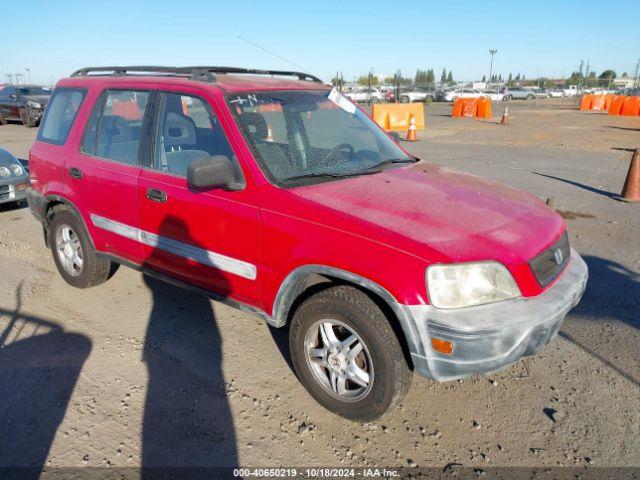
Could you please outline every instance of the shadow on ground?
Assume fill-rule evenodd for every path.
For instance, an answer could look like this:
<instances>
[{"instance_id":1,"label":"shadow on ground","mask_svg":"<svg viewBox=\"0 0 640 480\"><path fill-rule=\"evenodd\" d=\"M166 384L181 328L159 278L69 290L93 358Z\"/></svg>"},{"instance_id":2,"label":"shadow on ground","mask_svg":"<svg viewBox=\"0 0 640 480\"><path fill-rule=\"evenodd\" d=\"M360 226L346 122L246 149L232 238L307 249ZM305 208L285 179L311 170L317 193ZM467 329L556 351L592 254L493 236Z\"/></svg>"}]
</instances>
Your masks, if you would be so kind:
<instances>
[{"instance_id":1,"label":"shadow on ground","mask_svg":"<svg viewBox=\"0 0 640 480\"><path fill-rule=\"evenodd\" d=\"M143 478L154 479L199 475L195 469L225 466L237 466L238 461L233 421L227 398L225 381L222 369L222 341L210 300L201 295L146 276L143 280L152 293L153 303L144 343L143 360L148 370L148 383L142 430L142 456ZM159 233L161 238L178 233L181 240L197 248L197 242L190 237L188 227L178 218L166 217L160 226ZM167 260L169 246L160 242L147 259L146 268L156 268ZM200 268L192 261L174 255L172 264L188 275L191 268ZM224 280L223 273L212 268L209 275L215 275L220 283ZM223 290L228 293L228 282Z\"/></svg>"},{"instance_id":2,"label":"shadow on ground","mask_svg":"<svg viewBox=\"0 0 640 480\"><path fill-rule=\"evenodd\" d=\"M577 316L587 322L602 322L609 323L622 322L636 329L637 338L640 340L640 274L619 263L606 259L594 256L584 256L589 269L589 278L586 290L581 301L573 311L573 317ZM617 350L601 335L593 336L591 330L585 330L586 334L582 334L581 329L575 329L570 334L564 328L561 336L571 341L606 364L628 380L640 386L640 374L637 367L637 359L627 366L616 358Z\"/></svg>"},{"instance_id":3,"label":"shadow on ground","mask_svg":"<svg viewBox=\"0 0 640 480\"><path fill-rule=\"evenodd\" d=\"M17 302L14 310L0 309L0 478L38 479L41 473L57 430L63 419L81 370L92 348L91 341L84 335L64 331L57 323L47 319L21 313L21 286L16 291ZM24 467L19 470L5 467Z\"/></svg>"},{"instance_id":4,"label":"shadow on ground","mask_svg":"<svg viewBox=\"0 0 640 480\"><path fill-rule=\"evenodd\" d=\"M577 187L584 190L603 196L612 198L618 194L604 190L584 184L571 180L559 177L541 173L535 172L530 172L533 174L555 180L563 182Z\"/></svg>"}]
</instances>

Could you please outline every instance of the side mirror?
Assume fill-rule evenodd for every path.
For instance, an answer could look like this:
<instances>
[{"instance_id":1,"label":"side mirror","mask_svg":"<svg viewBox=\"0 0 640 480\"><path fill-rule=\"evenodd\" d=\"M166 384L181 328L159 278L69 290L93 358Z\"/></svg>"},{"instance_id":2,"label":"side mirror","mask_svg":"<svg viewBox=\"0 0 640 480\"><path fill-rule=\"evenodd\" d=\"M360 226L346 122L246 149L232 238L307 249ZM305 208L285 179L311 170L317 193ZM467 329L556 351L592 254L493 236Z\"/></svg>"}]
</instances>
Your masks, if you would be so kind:
<instances>
[{"instance_id":1,"label":"side mirror","mask_svg":"<svg viewBox=\"0 0 640 480\"><path fill-rule=\"evenodd\" d=\"M197 159L190 163L187 170L187 177L188 183L191 187L199 189L212 188L221 188L232 189L237 186L233 169L231 162L227 156L215 155L217 156L209 156Z\"/></svg>"},{"instance_id":2,"label":"side mirror","mask_svg":"<svg viewBox=\"0 0 640 480\"><path fill-rule=\"evenodd\" d=\"M398 132L392 131L394 132L389 132L389 134L392 138L395 143L399 144L401 139L401 138Z\"/></svg>"}]
</instances>

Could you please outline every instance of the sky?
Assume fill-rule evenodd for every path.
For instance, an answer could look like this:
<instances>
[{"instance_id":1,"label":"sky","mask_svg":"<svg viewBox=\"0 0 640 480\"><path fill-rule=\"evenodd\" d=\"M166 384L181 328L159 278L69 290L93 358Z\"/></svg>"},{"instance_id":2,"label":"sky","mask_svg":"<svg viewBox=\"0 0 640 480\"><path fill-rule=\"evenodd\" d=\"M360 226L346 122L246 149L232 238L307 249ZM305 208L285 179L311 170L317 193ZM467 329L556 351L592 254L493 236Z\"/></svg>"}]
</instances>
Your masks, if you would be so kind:
<instances>
[{"instance_id":1,"label":"sky","mask_svg":"<svg viewBox=\"0 0 640 480\"><path fill-rule=\"evenodd\" d=\"M493 72L503 75L522 73L528 78L569 76L584 59L598 74L607 68L633 76L640 57L640 0L598 1L467 1L409 2L345 0L306 1L188 0L112 0L105 2L90 0L30 0L26 2L8 2L1 7L3 26L0 30L0 82L7 82L6 73L24 73L28 67L31 82L48 84L84 66L125 65L218 65L261 68L304 70L329 81L339 70L348 82L372 69L375 74L391 75L400 69L403 75L412 77L418 69L434 68L438 80L444 67L459 81L479 80L490 72L490 49L497 49Z\"/></svg>"}]
</instances>

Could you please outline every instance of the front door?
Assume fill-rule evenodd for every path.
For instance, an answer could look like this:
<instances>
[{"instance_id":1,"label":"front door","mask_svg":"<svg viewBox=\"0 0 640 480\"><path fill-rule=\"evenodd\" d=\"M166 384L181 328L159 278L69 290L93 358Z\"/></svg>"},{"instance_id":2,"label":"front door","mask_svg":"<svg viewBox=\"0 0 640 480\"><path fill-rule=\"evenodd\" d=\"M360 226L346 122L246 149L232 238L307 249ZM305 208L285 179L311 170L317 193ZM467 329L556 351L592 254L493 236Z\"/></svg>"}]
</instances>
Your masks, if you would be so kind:
<instances>
[{"instance_id":1,"label":"front door","mask_svg":"<svg viewBox=\"0 0 640 480\"><path fill-rule=\"evenodd\" d=\"M260 256L259 245L259 214L255 189L248 188L234 152L228 141L219 119L209 101L199 96L173 92L163 92L158 98L152 164L141 172L139 183L140 222L146 258L145 266L168 274L197 285L223 296L255 306L259 305L257 269ZM236 172L238 189L229 192L221 189L196 190L189 187L186 179L188 166L194 159L222 154L231 161Z\"/></svg>"}]
</instances>

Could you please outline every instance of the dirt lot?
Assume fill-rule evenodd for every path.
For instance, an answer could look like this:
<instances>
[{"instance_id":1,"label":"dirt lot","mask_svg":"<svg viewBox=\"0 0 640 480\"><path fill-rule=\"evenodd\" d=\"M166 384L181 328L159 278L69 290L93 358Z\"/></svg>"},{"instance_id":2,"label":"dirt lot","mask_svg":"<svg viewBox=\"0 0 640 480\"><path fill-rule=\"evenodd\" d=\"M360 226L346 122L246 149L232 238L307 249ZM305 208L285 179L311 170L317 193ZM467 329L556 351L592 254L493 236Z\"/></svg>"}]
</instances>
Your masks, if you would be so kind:
<instances>
[{"instance_id":1,"label":"dirt lot","mask_svg":"<svg viewBox=\"0 0 640 480\"><path fill-rule=\"evenodd\" d=\"M51 256L42 243L41 230L27 209L0 208L0 347L0 432L0 465L107 466L171 465L176 466L242 465L247 466L440 466L454 462L474 467L505 466L640 466L640 205L628 205L611 198L622 188L632 148L640 146L640 119L578 112L565 102L512 102L509 127L497 125L503 106L495 106L493 122L449 118L449 105L437 104L427 107L427 130L420 133L421 142L404 145L423 159L489 177L529 191L543 199L551 197L568 222L572 243L589 264L591 279L582 303L568 316L559 338L535 357L494 376L440 384L417 377L402 407L375 423L360 425L337 418L317 405L296 380L286 360L286 332L273 331L256 318L173 287L162 285L124 267L108 283L90 290L76 290L66 285L56 272ZM17 125L0 126L0 146L25 159L36 131Z\"/></svg>"}]
</instances>

